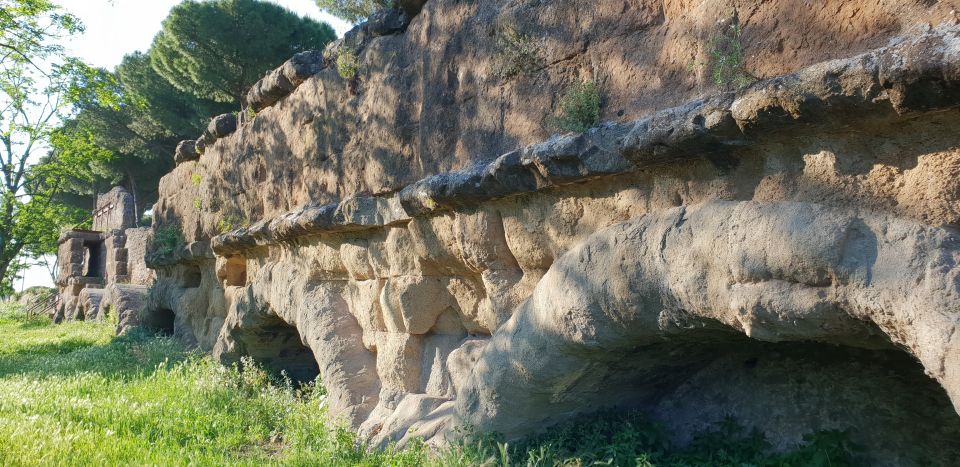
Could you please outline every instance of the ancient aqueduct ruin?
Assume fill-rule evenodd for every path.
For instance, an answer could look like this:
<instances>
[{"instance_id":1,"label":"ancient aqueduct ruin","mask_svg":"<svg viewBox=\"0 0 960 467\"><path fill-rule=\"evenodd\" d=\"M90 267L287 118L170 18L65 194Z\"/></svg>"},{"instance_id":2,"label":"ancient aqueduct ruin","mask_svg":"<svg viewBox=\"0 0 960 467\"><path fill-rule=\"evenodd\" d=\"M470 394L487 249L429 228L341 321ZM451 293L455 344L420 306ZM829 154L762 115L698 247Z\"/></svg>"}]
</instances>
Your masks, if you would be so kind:
<instances>
[{"instance_id":1,"label":"ancient aqueduct ruin","mask_svg":"<svg viewBox=\"0 0 960 467\"><path fill-rule=\"evenodd\" d=\"M438 444L463 422L515 438L577 414L615 405L643 408L683 437L730 414L786 445L815 429L857 427L856 440L890 463L915 448L950 457L960 453L960 234L960 26L945 11L896 1L849 12L841 1L825 1L846 17L814 17L796 29L769 20L789 2L770 2L738 16L746 34L756 30L753 64L766 78L736 91L699 88L682 58L731 13L722 0L670 6L651 1L597 2L578 11L566 2L465 2L434 0L372 18L323 51L300 54L263 78L247 96L256 118L217 117L198 140L180 144L176 169L162 179L153 229L133 228L129 196L121 188L100 197L92 231L67 231L62 239L59 319L90 319L117 312L121 329L141 324L173 335L229 364L247 356L301 380L320 379L329 392L330 414L377 443L421 437ZM562 83L587 74L604 89L604 123L582 134L550 135L540 121ZM497 56L491 28L509 24L544 36L542 69L506 84L491 77ZM339 77L333 63L340 47L350 47L361 60L357 79ZM151 247L160 231L179 240L172 248ZM812 56L783 52L801 41L818 50Z\"/></svg>"}]
</instances>

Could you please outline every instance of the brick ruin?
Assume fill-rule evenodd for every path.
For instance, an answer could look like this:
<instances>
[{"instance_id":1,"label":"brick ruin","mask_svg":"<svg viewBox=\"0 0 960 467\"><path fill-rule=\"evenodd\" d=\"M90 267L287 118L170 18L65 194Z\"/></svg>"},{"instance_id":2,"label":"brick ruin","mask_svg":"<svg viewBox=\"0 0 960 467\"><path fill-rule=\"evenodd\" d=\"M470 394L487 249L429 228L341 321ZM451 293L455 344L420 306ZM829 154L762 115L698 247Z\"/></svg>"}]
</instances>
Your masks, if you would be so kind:
<instances>
[{"instance_id":1,"label":"brick ruin","mask_svg":"<svg viewBox=\"0 0 960 467\"><path fill-rule=\"evenodd\" d=\"M135 201L132 195L123 187L116 187L98 197L92 220L92 230L73 229L62 232L59 241L58 262L59 272L56 285L60 297L52 313L54 321L98 319L105 318L112 306L120 311L138 308L154 278L154 273L144 265L145 250L151 234L150 227L136 227Z\"/></svg>"}]
</instances>

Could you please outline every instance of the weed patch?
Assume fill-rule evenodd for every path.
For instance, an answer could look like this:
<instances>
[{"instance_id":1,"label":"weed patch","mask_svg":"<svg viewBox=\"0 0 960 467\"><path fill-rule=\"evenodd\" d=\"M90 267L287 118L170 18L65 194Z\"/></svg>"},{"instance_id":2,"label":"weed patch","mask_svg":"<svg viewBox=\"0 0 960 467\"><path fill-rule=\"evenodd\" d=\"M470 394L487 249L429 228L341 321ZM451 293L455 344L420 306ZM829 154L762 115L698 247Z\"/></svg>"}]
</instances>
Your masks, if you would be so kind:
<instances>
[{"instance_id":1,"label":"weed patch","mask_svg":"<svg viewBox=\"0 0 960 467\"><path fill-rule=\"evenodd\" d=\"M551 124L562 131L580 133L599 124L600 118L601 98L599 88L596 83L589 81L579 81L569 86L559 102L559 115L547 119Z\"/></svg>"}]
</instances>

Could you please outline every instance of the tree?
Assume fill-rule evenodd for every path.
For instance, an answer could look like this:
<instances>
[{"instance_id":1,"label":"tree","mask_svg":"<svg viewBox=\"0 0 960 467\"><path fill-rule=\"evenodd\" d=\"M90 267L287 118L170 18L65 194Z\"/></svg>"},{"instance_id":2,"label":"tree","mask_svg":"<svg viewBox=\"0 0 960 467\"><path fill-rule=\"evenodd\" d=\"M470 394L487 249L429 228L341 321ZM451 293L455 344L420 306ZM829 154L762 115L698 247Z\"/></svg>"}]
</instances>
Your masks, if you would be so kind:
<instances>
[{"instance_id":1,"label":"tree","mask_svg":"<svg viewBox=\"0 0 960 467\"><path fill-rule=\"evenodd\" d=\"M189 0L174 7L164 21L161 32L155 37L150 52L151 63L156 71L180 91L191 93L199 98L234 104L243 104L246 91L267 72L298 52L313 49L321 49L336 36L330 25L299 16L275 4L254 0L221 0L200 2Z\"/></svg>"},{"instance_id":2,"label":"tree","mask_svg":"<svg viewBox=\"0 0 960 467\"><path fill-rule=\"evenodd\" d=\"M73 164L75 169L62 174L56 181L62 186L58 197L61 202L77 207L92 208L97 194L107 191L116 184L123 184L134 196L141 208L156 200L156 189L160 177L172 168L171 155L180 136L166 130L149 115L147 106L139 97L129 93L117 73L86 67L72 87L71 97L75 113L53 132L50 139L51 153L40 162L41 166L62 164L66 161L82 161L86 164ZM187 131L195 134L202 118L195 114L186 114L181 121L191 122ZM140 65L149 68L148 60L140 60ZM138 73L134 76L139 76L150 73Z\"/></svg>"},{"instance_id":3,"label":"tree","mask_svg":"<svg viewBox=\"0 0 960 467\"><path fill-rule=\"evenodd\" d=\"M146 132L156 131L152 127L158 127L169 133L186 138L196 137L204 131L211 117L233 110L231 104L196 97L193 93L184 92L178 89L152 68L149 55L140 52L136 52L126 56L116 70L116 76L120 83L127 103L136 108L137 112L130 124Z\"/></svg>"},{"instance_id":4,"label":"tree","mask_svg":"<svg viewBox=\"0 0 960 467\"><path fill-rule=\"evenodd\" d=\"M0 109L0 223L0 296L11 292L11 283L23 261L18 261L22 254L36 254L50 244L40 234L45 225L36 219L49 214L53 201L47 192L33 189L36 181L30 170L30 164L56 124L56 118L66 106L74 69L71 62L47 65L58 62L62 55L62 48L56 45L58 39L81 30L82 26L76 18L60 11L56 5L46 0L0 0Z\"/></svg>"},{"instance_id":5,"label":"tree","mask_svg":"<svg viewBox=\"0 0 960 467\"><path fill-rule=\"evenodd\" d=\"M52 154L41 163L55 162L60 158L81 155L89 160L89 166L65 177L58 200L73 206L86 208L92 206L97 195L120 183L133 194L138 206L137 215L156 200L159 179L173 168L171 156L180 140L196 137L204 130L211 116L229 111L231 105L202 99L178 90L152 69L148 55L139 52L126 56L115 72L99 69L89 69L79 74L72 98L76 114L59 127L51 139ZM107 153L111 157L97 157Z\"/></svg>"},{"instance_id":6,"label":"tree","mask_svg":"<svg viewBox=\"0 0 960 467\"><path fill-rule=\"evenodd\" d=\"M377 11L391 6L393 2L390 0L316 0L316 4L322 9L333 15L353 23L356 23L370 16Z\"/></svg>"}]
</instances>

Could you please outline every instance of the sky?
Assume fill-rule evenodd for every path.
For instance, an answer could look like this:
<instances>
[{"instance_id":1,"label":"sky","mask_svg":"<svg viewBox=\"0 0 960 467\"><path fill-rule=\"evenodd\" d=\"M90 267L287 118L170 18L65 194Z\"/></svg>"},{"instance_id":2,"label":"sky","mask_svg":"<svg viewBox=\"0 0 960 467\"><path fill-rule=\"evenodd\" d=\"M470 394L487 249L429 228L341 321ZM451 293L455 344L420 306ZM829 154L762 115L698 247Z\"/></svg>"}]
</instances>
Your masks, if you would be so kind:
<instances>
[{"instance_id":1,"label":"sky","mask_svg":"<svg viewBox=\"0 0 960 467\"><path fill-rule=\"evenodd\" d=\"M71 37L65 43L68 54L82 59L90 65L112 69L121 62L124 55L136 51L147 51L155 34L160 30L162 22L172 8L182 0L59 0L58 4L71 13L79 17L85 26L85 33ZM350 24L321 11L312 0L269 0L299 14L330 24L340 37L350 28ZM43 266L35 266L24 272L24 278L15 284L18 290L36 285L53 286L49 274Z\"/></svg>"}]
</instances>

